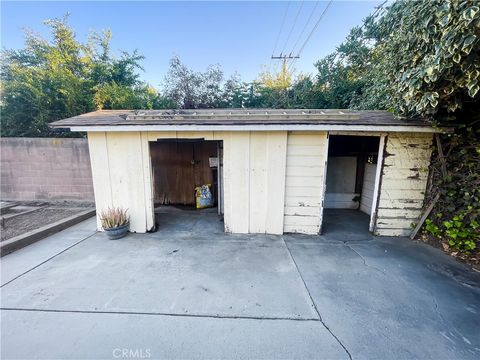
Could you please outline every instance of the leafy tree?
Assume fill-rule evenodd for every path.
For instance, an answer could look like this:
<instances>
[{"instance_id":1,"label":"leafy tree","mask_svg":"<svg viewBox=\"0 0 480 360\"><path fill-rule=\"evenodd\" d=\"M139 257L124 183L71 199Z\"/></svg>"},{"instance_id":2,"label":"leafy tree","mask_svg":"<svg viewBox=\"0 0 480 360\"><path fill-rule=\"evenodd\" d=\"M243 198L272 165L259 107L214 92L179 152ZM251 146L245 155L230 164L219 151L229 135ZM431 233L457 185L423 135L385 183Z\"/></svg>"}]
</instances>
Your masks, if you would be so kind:
<instances>
[{"instance_id":1,"label":"leafy tree","mask_svg":"<svg viewBox=\"0 0 480 360\"><path fill-rule=\"evenodd\" d=\"M2 52L1 76L2 82L1 102L2 106L2 116L1 131L3 136L43 136L49 133L47 122L91 110L93 105L88 89L86 76L87 72L88 59L84 57L82 45L76 42L73 31L66 25L66 18L46 21L45 24L51 28L52 38L51 44L30 32L26 32L26 48L19 50L7 50Z\"/></svg>"},{"instance_id":2,"label":"leafy tree","mask_svg":"<svg viewBox=\"0 0 480 360\"><path fill-rule=\"evenodd\" d=\"M293 78L293 71L287 68L287 62L284 62L281 67L281 69L277 72L273 71L273 72L266 68L259 74L259 78L258 80L264 87L274 89L285 89L289 88L292 84Z\"/></svg>"},{"instance_id":3,"label":"leafy tree","mask_svg":"<svg viewBox=\"0 0 480 360\"><path fill-rule=\"evenodd\" d=\"M326 95L319 87L315 81L311 76L303 75L297 78L289 92L290 100L290 106L296 108L327 108L331 107L326 97Z\"/></svg>"},{"instance_id":4,"label":"leafy tree","mask_svg":"<svg viewBox=\"0 0 480 360\"><path fill-rule=\"evenodd\" d=\"M377 23L378 31L393 33L389 40L381 43L380 53L387 55L397 53L395 57L382 58L382 62L391 61L386 68L393 81L394 86L390 93L396 112L406 115L448 113L452 113L464 106L479 105L480 75L480 6L478 2L470 1L440 1L424 1L413 7L411 2L399 2L394 4L386 15Z\"/></svg>"},{"instance_id":5,"label":"leafy tree","mask_svg":"<svg viewBox=\"0 0 480 360\"><path fill-rule=\"evenodd\" d=\"M43 23L50 28L52 40L48 41L28 31L25 34L25 48L18 50L3 50L1 61L1 106L2 118L0 130L2 136L49 136L53 135L76 136L70 133L52 133L48 126L49 122L95 110L95 108L133 108L162 106L158 94L152 94L152 89L139 81L137 70L141 69L140 61L144 58L135 51L131 54L124 52L118 60L110 54L111 33L107 31L101 34L94 33L85 45L76 40L74 31L68 26L68 14L60 19L47 20Z\"/></svg>"},{"instance_id":6,"label":"leafy tree","mask_svg":"<svg viewBox=\"0 0 480 360\"><path fill-rule=\"evenodd\" d=\"M190 69L177 57L173 57L170 61L170 67L164 82L164 97L172 100L178 107L186 109L191 108L211 108L218 107L218 104L221 103L221 92L224 76L222 71L218 65L210 65L205 72L197 72Z\"/></svg>"}]
</instances>

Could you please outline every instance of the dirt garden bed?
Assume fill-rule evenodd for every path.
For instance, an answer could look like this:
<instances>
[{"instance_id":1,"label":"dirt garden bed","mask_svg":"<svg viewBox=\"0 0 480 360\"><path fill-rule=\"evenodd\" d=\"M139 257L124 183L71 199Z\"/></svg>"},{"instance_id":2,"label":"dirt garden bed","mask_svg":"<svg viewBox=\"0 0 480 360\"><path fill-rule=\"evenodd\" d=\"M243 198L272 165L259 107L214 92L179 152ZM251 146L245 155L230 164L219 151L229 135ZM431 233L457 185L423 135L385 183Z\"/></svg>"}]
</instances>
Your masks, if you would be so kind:
<instances>
[{"instance_id":1,"label":"dirt garden bed","mask_svg":"<svg viewBox=\"0 0 480 360\"><path fill-rule=\"evenodd\" d=\"M93 204L89 203L65 202L2 202L1 211L1 242L39 228L43 226L48 225L82 212L89 209L93 209Z\"/></svg>"}]
</instances>

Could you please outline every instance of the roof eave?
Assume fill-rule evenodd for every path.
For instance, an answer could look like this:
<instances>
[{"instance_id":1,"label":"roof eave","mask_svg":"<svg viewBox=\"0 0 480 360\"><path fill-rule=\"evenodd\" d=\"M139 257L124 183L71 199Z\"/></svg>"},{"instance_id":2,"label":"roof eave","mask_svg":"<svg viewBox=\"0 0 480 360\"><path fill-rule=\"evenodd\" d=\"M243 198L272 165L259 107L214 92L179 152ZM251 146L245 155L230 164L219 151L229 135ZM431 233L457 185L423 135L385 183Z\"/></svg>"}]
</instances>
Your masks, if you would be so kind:
<instances>
[{"instance_id":1,"label":"roof eave","mask_svg":"<svg viewBox=\"0 0 480 360\"><path fill-rule=\"evenodd\" d=\"M399 132L444 133L452 133L454 128L434 127L427 125L390 125L334 124L283 124L261 125L257 124L227 125L159 125L152 124L150 125L137 124L115 125L73 125L59 124L50 126L53 128L59 128L70 129L70 131L83 132L121 132L144 131L167 131L165 132L182 131L347 131L370 132Z\"/></svg>"}]
</instances>

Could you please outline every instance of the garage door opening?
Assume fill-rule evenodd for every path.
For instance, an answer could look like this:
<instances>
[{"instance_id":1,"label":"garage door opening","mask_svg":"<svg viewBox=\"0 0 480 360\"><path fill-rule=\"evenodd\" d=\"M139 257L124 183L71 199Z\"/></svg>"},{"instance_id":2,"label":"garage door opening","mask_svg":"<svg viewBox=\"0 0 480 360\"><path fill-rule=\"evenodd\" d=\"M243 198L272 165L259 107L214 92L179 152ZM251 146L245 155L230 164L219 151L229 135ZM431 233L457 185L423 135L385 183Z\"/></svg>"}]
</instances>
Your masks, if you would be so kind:
<instances>
[{"instance_id":1,"label":"garage door opening","mask_svg":"<svg viewBox=\"0 0 480 360\"><path fill-rule=\"evenodd\" d=\"M188 230L196 231L195 227L210 228L213 221L223 232L223 224L219 220L223 214L223 163L222 159L223 145L221 141L212 141L200 139L163 139L150 143L150 152L152 171L156 229L160 230L175 227L182 227ZM212 198L212 203L209 207L201 209L196 208L196 188L208 185Z\"/></svg>"},{"instance_id":2,"label":"garage door opening","mask_svg":"<svg viewBox=\"0 0 480 360\"><path fill-rule=\"evenodd\" d=\"M330 135L326 179L326 191L324 205L325 211L323 232L342 231L365 233L372 229L370 225L375 207L377 177L379 177L377 170L378 165L381 139L379 136L362 136Z\"/></svg>"}]
</instances>

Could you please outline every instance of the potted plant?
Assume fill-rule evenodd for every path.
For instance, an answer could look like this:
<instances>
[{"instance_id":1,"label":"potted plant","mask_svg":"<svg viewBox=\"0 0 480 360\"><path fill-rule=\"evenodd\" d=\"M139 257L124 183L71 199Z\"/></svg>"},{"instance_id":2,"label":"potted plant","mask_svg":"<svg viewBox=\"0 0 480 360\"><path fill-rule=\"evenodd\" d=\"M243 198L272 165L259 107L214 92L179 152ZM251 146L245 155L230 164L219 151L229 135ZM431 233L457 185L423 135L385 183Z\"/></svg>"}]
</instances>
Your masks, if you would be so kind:
<instances>
[{"instance_id":1,"label":"potted plant","mask_svg":"<svg viewBox=\"0 0 480 360\"><path fill-rule=\"evenodd\" d=\"M125 236L129 229L129 217L127 214L127 210L119 207L117 208L113 207L102 211L99 216L101 223L102 227L110 240L119 239Z\"/></svg>"}]
</instances>

